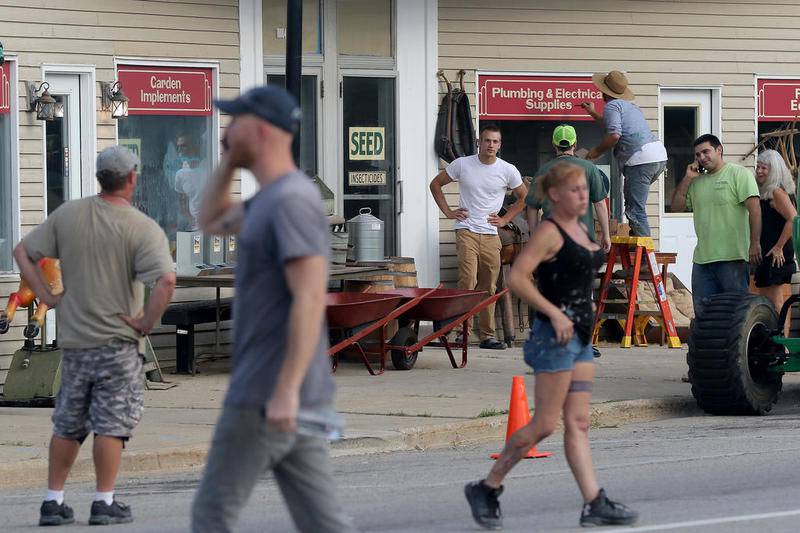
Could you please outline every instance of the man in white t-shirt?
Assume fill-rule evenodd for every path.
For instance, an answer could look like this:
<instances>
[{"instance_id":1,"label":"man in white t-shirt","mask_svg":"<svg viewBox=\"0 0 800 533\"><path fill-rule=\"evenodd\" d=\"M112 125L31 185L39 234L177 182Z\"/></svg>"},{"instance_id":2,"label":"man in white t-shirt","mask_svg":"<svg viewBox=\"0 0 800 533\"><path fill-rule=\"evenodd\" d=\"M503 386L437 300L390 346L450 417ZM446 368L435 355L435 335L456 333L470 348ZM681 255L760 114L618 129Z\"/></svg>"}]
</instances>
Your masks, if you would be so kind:
<instances>
[{"instance_id":1,"label":"man in white t-shirt","mask_svg":"<svg viewBox=\"0 0 800 533\"><path fill-rule=\"evenodd\" d=\"M209 172L205 159L201 158L201 153L197 144L191 135L181 134L176 139L177 150L181 161L181 168L175 173L175 190L179 195L180 209L188 221L188 230L195 231L199 229L198 218L203 194L208 180Z\"/></svg>"},{"instance_id":2,"label":"man in white t-shirt","mask_svg":"<svg viewBox=\"0 0 800 533\"><path fill-rule=\"evenodd\" d=\"M500 254L501 244L497 229L506 225L524 209L527 190L516 167L497 157L501 144L501 132L495 124L481 127L479 138L479 154L455 159L431 181L430 189L437 204L446 217L455 220L456 244L459 267L458 288L483 290L494 295L501 266ZM495 338L494 304L479 314L480 348L504 349L504 344ZM459 182L459 208L450 209L441 187L451 182ZM516 198L515 203L506 208L506 213L502 217L498 215L508 188L512 190ZM467 331L472 331L470 322Z\"/></svg>"}]
</instances>

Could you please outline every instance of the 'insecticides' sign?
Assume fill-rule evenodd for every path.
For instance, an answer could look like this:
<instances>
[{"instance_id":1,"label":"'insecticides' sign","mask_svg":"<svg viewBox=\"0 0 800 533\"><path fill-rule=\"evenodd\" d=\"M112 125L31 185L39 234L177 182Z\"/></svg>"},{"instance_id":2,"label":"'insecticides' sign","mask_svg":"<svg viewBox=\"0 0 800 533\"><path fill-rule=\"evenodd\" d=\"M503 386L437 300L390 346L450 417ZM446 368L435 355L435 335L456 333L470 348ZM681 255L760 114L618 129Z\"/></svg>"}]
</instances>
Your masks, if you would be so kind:
<instances>
[{"instance_id":1,"label":"'insecticides' sign","mask_svg":"<svg viewBox=\"0 0 800 533\"><path fill-rule=\"evenodd\" d=\"M348 152L350 160L385 160L385 127L349 127L348 140L349 145Z\"/></svg>"},{"instance_id":2,"label":"'insecticides' sign","mask_svg":"<svg viewBox=\"0 0 800 533\"><path fill-rule=\"evenodd\" d=\"M387 184L387 173L384 171L358 171L352 172L352 171L348 173L348 183L350 187L359 186L383 186Z\"/></svg>"}]
</instances>

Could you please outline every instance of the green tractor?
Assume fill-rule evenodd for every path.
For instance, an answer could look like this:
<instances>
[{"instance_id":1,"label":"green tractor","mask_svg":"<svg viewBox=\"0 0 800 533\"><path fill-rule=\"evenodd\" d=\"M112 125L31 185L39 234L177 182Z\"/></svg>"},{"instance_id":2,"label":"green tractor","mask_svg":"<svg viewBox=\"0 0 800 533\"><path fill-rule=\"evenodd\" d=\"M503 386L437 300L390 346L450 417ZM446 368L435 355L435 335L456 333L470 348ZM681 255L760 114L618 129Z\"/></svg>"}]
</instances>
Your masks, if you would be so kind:
<instances>
[{"instance_id":1,"label":"green tractor","mask_svg":"<svg viewBox=\"0 0 800 533\"><path fill-rule=\"evenodd\" d=\"M800 371L800 338L786 338L783 333L789 309L800 300L800 295L791 295L778 313L770 301L761 295L718 294L705 301L703 317L692 321L687 357L692 393L700 407L708 413L718 415L763 415L770 411L777 400L782 387L783 373ZM793 239L796 257L800 257L800 215L793 220Z\"/></svg>"}]
</instances>

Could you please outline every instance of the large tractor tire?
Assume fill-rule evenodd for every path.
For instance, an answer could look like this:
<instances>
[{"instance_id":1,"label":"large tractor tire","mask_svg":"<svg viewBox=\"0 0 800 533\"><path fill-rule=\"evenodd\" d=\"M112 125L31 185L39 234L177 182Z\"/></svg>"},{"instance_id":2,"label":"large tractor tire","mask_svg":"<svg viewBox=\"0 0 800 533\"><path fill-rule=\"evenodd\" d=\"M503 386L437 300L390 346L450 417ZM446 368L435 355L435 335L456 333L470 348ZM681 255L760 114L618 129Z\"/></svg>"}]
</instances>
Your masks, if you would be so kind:
<instances>
[{"instance_id":1,"label":"large tractor tire","mask_svg":"<svg viewBox=\"0 0 800 533\"><path fill-rule=\"evenodd\" d=\"M782 385L782 373L770 372L767 367L783 354L783 347L770 340L777 328L778 316L771 302L763 296L735 294L721 294L709 298L705 304L703 316L692 322L687 359L692 393L700 407L707 413L718 415L765 415L777 400Z\"/></svg>"}]
</instances>

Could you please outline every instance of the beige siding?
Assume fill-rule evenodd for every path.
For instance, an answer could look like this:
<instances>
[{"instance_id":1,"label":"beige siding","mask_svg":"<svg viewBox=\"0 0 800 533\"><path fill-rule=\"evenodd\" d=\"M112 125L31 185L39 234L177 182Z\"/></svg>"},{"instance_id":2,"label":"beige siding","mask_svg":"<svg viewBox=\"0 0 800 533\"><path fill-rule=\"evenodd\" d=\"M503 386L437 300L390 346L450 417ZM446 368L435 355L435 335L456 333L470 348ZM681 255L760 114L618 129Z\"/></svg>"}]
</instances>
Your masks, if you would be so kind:
<instances>
[{"instance_id":1,"label":"beige siding","mask_svg":"<svg viewBox=\"0 0 800 533\"><path fill-rule=\"evenodd\" d=\"M100 111L100 82L111 82L115 79L114 57L165 59L177 61L202 61L219 65L219 96L229 98L239 93L239 39L238 0L104 0L0 0L0 31L6 53L16 55L19 62L19 108L23 109L28 105L23 81L41 81L41 65L90 65L96 68L97 145L80 156L90 157L115 141L116 125L107 112ZM21 111L19 115L20 215L23 235L42 220L44 215L43 180L44 169L42 124L30 113ZM20 346L21 329L19 325L0 339L0 354L9 354ZM0 282L0 305L4 306L9 293L16 289L17 281ZM172 335L153 341L157 346L170 346ZM7 368L6 358L0 355L0 384L4 381L3 371ZM22 311L14 324L24 324L26 315Z\"/></svg>"},{"instance_id":2,"label":"beige siding","mask_svg":"<svg viewBox=\"0 0 800 533\"><path fill-rule=\"evenodd\" d=\"M800 75L800 2L756 0L729 2L640 0L567 0L559 2L497 0L489 5L479 0L439 0L439 66L452 78L459 69L467 69L467 91L474 103L475 71L544 72L590 72L618 69L627 72L640 106L654 131L658 131L658 86L718 85L722 87L722 137L728 161L737 162L755 143L754 74ZM455 280L454 249L448 223L443 223L441 229L442 255L442 280ZM656 239L658 235L659 187L654 184L648 202L647 210Z\"/></svg>"}]
</instances>

